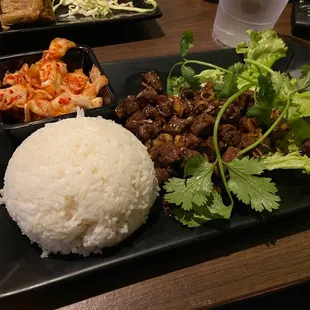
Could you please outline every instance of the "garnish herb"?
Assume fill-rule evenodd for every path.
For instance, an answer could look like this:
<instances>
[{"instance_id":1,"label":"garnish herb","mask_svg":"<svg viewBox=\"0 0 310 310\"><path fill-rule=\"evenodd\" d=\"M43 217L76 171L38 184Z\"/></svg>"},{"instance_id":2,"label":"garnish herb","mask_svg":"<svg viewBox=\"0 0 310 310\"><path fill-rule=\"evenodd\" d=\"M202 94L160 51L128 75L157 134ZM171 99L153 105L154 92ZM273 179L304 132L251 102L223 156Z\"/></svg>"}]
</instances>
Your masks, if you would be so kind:
<instances>
[{"instance_id":1,"label":"garnish herb","mask_svg":"<svg viewBox=\"0 0 310 310\"><path fill-rule=\"evenodd\" d=\"M185 166L184 178L170 178L163 187L166 191L165 199L168 203L176 205L173 212L176 219L190 227L196 227L212 219L229 219L231 214L234 203L233 195L239 200L259 212L266 210L270 212L279 208L280 198L277 194L277 188L270 178L262 177L262 173L266 170L283 169L300 169L310 174L310 159L306 156L301 155L299 149L303 141L310 138L310 125L304 118L310 115L310 91L306 91L310 84L310 65L304 65L301 69L301 75L300 79L290 78L287 74L274 71L271 66L279 59L285 57L287 48L283 40L278 37L275 31L268 29L263 32L251 30L247 31L250 38L249 44L241 43L236 47L236 53L244 55L244 63L237 63L226 69L206 62L186 59L189 49L193 47L194 36L191 31L185 31L180 40L180 52L183 60L175 64L170 71L167 82L167 94L179 95L182 89L186 88L199 89L202 83L211 81L215 84L214 89L218 98L227 98L216 118L213 134L213 139L216 155L215 163L210 163L200 156L188 160ZM237 98L248 90L254 91L255 104L248 110L247 115L258 119L265 128L265 132L256 142L239 152L239 157L229 162L224 162L219 151L218 138L218 131L222 116L227 109ZM277 152L261 159L249 158L246 154L265 140L283 119L290 123L291 131L281 143L286 149L288 154ZM229 199L229 204L225 205L220 194L216 191L211 178L217 165L218 166L223 186ZM201 65L208 68L197 75L191 64ZM173 70L181 65L181 77L172 76ZM271 119L272 112L276 109L278 113L276 118Z\"/></svg>"}]
</instances>

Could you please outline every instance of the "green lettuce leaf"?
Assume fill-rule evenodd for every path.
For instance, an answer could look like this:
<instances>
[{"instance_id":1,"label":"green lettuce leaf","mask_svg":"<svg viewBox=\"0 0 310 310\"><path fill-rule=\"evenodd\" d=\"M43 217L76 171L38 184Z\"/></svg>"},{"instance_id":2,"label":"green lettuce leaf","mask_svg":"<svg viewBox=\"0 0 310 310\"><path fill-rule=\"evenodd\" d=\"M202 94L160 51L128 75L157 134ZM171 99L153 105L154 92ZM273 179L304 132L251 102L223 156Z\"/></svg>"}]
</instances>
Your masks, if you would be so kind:
<instances>
[{"instance_id":1,"label":"green lettuce leaf","mask_svg":"<svg viewBox=\"0 0 310 310\"><path fill-rule=\"evenodd\" d=\"M281 153L277 152L270 156L263 158L262 161L265 165L267 170L286 169L295 169L302 170L306 173L310 173L310 158L305 155L301 155L300 152L297 151L292 153L285 155Z\"/></svg>"},{"instance_id":2,"label":"green lettuce leaf","mask_svg":"<svg viewBox=\"0 0 310 310\"><path fill-rule=\"evenodd\" d=\"M203 71L199 74L195 76L199 79L199 80L201 84L204 83L206 83L210 81L214 83L222 83L223 81L224 73L221 71L217 69L208 69Z\"/></svg>"}]
</instances>

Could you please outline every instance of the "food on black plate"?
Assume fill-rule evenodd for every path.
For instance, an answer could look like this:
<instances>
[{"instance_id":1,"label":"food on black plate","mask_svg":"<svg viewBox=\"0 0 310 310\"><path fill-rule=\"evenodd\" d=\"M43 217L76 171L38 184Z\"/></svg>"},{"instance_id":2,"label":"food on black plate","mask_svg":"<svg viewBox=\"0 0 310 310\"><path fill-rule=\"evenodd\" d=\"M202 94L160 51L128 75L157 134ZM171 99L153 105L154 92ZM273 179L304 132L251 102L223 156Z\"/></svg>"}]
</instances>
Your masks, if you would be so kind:
<instances>
[{"instance_id":1,"label":"food on black plate","mask_svg":"<svg viewBox=\"0 0 310 310\"><path fill-rule=\"evenodd\" d=\"M23 233L29 237L32 242L36 242L43 250L43 257L51 253L68 254L72 252L86 256L93 252L100 253L102 248L116 245L145 223L148 214L157 196L157 182L153 163L149 157L146 149L137 138L121 126L111 121L100 118L83 117L80 113L77 118L66 119L46 126L38 130L25 140L14 153L8 165L5 175L2 202L0 194L0 204L5 203L10 216L16 221Z\"/></svg>"},{"instance_id":2,"label":"food on black plate","mask_svg":"<svg viewBox=\"0 0 310 310\"><path fill-rule=\"evenodd\" d=\"M50 0L18 0L20 1L12 0L0 0L1 8L1 12L0 19L3 29L9 29L11 25L22 24L37 22L48 22L55 21L55 17Z\"/></svg>"},{"instance_id":3,"label":"food on black plate","mask_svg":"<svg viewBox=\"0 0 310 310\"><path fill-rule=\"evenodd\" d=\"M51 43L48 50L44 52L42 59L34 64L28 65L26 62L19 71L13 72L7 72L4 76L0 90L0 110L12 119L16 123L28 122L75 112L78 106L84 109L96 108L103 106L103 99L99 94L102 88L109 84L106 76L102 74L96 66L93 66L88 76L84 73L82 69L78 69L73 72L68 72L66 63L61 59L66 53L70 49L76 46L74 42L61 38L56 38Z\"/></svg>"},{"instance_id":4,"label":"food on black plate","mask_svg":"<svg viewBox=\"0 0 310 310\"><path fill-rule=\"evenodd\" d=\"M180 46L183 61L176 64L170 71L167 82L167 93L163 93L164 88L156 72L147 72L142 75L141 91L138 95L125 98L116 109L116 114L125 127L138 137L147 147L150 156L154 162L158 180L165 192L164 198L170 205L176 219L191 228L213 219L229 219L236 198L258 212L278 210L280 200L276 186L270 178L261 175L265 170L284 169L300 169L310 174L310 125L304 118L310 115L310 91L306 91L310 84L310 66L303 65L300 79L291 78L285 73L276 72L271 68L276 60L285 57L287 47L272 29L263 32L249 30L250 44L240 43L235 51L244 56L244 63L236 63L227 69L205 62L187 59L188 50L193 44L193 34L187 30L182 36ZM200 65L209 68L197 74L191 64ZM172 77L173 71L177 66L181 66L181 75Z\"/></svg>"},{"instance_id":5,"label":"food on black plate","mask_svg":"<svg viewBox=\"0 0 310 310\"><path fill-rule=\"evenodd\" d=\"M58 10L66 8L68 10L64 13L60 13L59 16L61 18L74 18L77 16L85 16L94 18L109 18L113 17L117 13L145 13L154 12L157 7L157 2L154 0L144 0L145 7L136 6L134 1L124 0L53 0L53 8L55 12Z\"/></svg>"}]
</instances>

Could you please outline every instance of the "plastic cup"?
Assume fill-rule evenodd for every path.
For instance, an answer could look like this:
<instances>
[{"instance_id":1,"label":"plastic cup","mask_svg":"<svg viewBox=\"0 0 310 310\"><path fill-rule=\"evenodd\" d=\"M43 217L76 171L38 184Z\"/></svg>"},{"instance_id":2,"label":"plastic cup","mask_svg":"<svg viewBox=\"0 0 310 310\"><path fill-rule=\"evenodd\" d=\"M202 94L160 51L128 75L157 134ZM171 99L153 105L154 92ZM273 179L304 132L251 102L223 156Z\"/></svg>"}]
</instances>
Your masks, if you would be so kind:
<instances>
[{"instance_id":1,"label":"plastic cup","mask_svg":"<svg viewBox=\"0 0 310 310\"><path fill-rule=\"evenodd\" d=\"M247 41L248 37L245 30L251 29L261 31L262 31L268 28L273 28L289 0L219 0L216 16L213 29L213 37L221 46L236 47L241 41Z\"/></svg>"}]
</instances>

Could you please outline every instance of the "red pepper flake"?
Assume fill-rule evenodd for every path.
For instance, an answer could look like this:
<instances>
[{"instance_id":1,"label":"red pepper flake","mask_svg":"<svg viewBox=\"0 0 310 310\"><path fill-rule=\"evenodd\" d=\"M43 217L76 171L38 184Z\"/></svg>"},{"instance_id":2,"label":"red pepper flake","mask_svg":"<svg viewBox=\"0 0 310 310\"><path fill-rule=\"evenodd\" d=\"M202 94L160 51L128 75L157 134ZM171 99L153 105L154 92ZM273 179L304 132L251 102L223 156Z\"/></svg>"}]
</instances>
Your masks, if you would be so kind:
<instances>
[{"instance_id":1,"label":"red pepper flake","mask_svg":"<svg viewBox=\"0 0 310 310\"><path fill-rule=\"evenodd\" d=\"M11 89L9 89L9 93L12 94L15 92Z\"/></svg>"}]
</instances>

